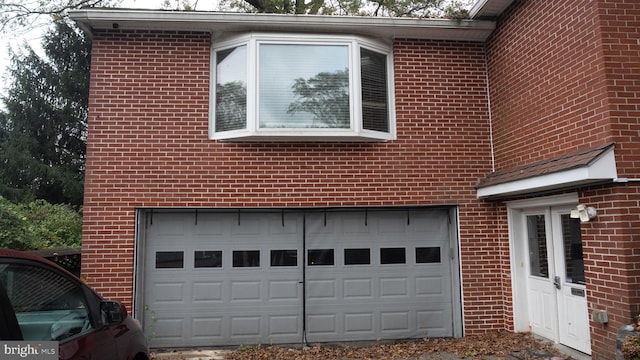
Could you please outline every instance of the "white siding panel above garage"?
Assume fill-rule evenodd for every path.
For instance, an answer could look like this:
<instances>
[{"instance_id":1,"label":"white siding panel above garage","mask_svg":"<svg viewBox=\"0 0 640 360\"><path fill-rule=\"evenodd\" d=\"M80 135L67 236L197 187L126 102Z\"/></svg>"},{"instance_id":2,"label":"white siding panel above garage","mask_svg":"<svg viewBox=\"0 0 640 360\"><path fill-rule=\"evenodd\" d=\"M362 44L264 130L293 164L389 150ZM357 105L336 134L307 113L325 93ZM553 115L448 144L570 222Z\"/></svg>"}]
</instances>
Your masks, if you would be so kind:
<instances>
[{"instance_id":1,"label":"white siding panel above garage","mask_svg":"<svg viewBox=\"0 0 640 360\"><path fill-rule=\"evenodd\" d=\"M137 310L144 313L144 327L152 347L210 346L267 343L293 343L327 341L390 339L444 336L461 336L459 281L454 209L419 209L321 210L207 211L173 212L156 210L142 212L143 225L139 231L140 279L137 284Z\"/></svg>"}]
</instances>

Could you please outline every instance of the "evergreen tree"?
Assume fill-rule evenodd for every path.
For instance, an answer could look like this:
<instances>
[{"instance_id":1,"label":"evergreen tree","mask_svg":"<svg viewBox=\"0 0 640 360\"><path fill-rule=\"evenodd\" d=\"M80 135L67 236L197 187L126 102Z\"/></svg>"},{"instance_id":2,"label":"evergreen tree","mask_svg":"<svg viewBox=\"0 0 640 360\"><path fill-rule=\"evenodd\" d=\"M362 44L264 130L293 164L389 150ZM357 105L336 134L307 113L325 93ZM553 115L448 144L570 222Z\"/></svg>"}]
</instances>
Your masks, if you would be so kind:
<instances>
[{"instance_id":1,"label":"evergreen tree","mask_svg":"<svg viewBox=\"0 0 640 360\"><path fill-rule=\"evenodd\" d=\"M77 205L82 204L83 196L84 164L86 147L86 130L89 84L90 54L90 42L82 32L63 21L58 21L52 29L45 34L42 44L46 57L42 58L29 47L25 55L11 54L10 82L7 95L2 98L6 110L0 112L0 195L10 200L23 202L35 199L44 199L51 203L67 203Z\"/></svg>"}]
</instances>

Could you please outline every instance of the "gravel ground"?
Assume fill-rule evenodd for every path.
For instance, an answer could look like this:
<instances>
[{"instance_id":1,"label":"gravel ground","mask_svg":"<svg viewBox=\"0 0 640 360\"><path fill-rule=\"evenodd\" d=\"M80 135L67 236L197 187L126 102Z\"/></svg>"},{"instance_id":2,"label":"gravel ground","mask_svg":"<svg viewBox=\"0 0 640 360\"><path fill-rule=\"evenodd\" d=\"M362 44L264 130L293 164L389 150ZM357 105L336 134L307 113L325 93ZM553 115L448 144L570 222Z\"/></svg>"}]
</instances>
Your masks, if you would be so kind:
<instances>
[{"instance_id":1,"label":"gravel ground","mask_svg":"<svg viewBox=\"0 0 640 360\"><path fill-rule=\"evenodd\" d=\"M549 342L543 341L528 334L505 332L498 332L474 336L469 336L459 339L431 339L370 343L344 343L316 344L304 347L296 346L255 345L241 346L235 349L196 349L177 351L154 352L151 358L155 360L209 360L213 359L240 360L319 360L329 359L352 360L369 359L374 360L450 360L469 359L478 360L482 359L491 360L501 359L510 360L532 360L539 359L568 360L573 358L560 352Z\"/></svg>"}]
</instances>

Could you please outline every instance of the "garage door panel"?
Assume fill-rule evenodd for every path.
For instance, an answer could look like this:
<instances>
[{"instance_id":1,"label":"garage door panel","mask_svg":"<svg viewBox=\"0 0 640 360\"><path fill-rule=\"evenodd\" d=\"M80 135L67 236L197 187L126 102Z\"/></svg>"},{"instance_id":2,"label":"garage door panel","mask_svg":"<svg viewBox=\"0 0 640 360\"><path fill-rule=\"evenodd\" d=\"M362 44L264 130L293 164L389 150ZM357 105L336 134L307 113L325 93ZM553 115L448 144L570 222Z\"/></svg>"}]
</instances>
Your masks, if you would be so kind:
<instances>
[{"instance_id":1,"label":"garage door panel","mask_svg":"<svg viewBox=\"0 0 640 360\"><path fill-rule=\"evenodd\" d=\"M295 305L299 305L300 295L299 289L301 284L296 280L279 280L277 281L270 281L268 286L269 290L268 295L268 301L274 301L272 302L282 303L284 302L289 303L293 302Z\"/></svg>"},{"instance_id":2,"label":"garage door panel","mask_svg":"<svg viewBox=\"0 0 640 360\"><path fill-rule=\"evenodd\" d=\"M146 229L144 273L145 332L154 334L150 343L152 347L231 345L259 343L294 343L302 340L304 327L308 341L330 341L386 339L453 335L452 261L448 256L451 238L447 210L393 211L226 212L170 213L153 213L153 224Z\"/></svg>"},{"instance_id":3,"label":"garage door panel","mask_svg":"<svg viewBox=\"0 0 640 360\"><path fill-rule=\"evenodd\" d=\"M360 300L365 299L371 299L373 296L373 292L372 279L369 278L365 279L345 279L343 283L343 291L345 300L354 299Z\"/></svg>"},{"instance_id":4,"label":"garage door panel","mask_svg":"<svg viewBox=\"0 0 640 360\"><path fill-rule=\"evenodd\" d=\"M307 330L308 336L318 336L318 340L335 338L338 334L337 328L338 314L330 310L325 313L308 313L306 317L307 317Z\"/></svg>"},{"instance_id":5,"label":"garage door panel","mask_svg":"<svg viewBox=\"0 0 640 360\"><path fill-rule=\"evenodd\" d=\"M367 312L348 312L343 314L344 332L348 337L351 334L357 334L357 336L369 335L373 335L375 331L374 326L374 319L373 321L374 314Z\"/></svg>"},{"instance_id":6,"label":"garage door panel","mask_svg":"<svg viewBox=\"0 0 640 360\"><path fill-rule=\"evenodd\" d=\"M406 298L409 294L408 284L406 278L383 278L379 280L380 297L384 299L385 298L394 298L399 297Z\"/></svg>"},{"instance_id":7,"label":"garage door panel","mask_svg":"<svg viewBox=\"0 0 640 360\"><path fill-rule=\"evenodd\" d=\"M196 220L194 218L193 231L194 239L201 240L197 242L207 243L207 237L219 237L223 235L225 231L225 219L222 219L218 214L206 213L198 213L197 224L196 226L195 222Z\"/></svg>"},{"instance_id":8,"label":"garage door panel","mask_svg":"<svg viewBox=\"0 0 640 360\"><path fill-rule=\"evenodd\" d=\"M168 303L175 304L184 304L185 298L184 283L179 283L158 283L154 284L155 291L157 292L158 296L156 296L155 301L158 304Z\"/></svg>"},{"instance_id":9,"label":"garage door panel","mask_svg":"<svg viewBox=\"0 0 640 360\"><path fill-rule=\"evenodd\" d=\"M418 330L424 333L424 336L432 337L449 336L451 317L446 313L440 309L436 309L432 310L421 310L417 312L417 326Z\"/></svg>"},{"instance_id":10,"label":"garage door panel","mask_svg":"<svg viewBox=\"0 0 640 360\"><path fill-rule=\"evenodd\" d=\"M221 316L216 316L200 315L196 318L192 319L191 324L191 332L193 340L208 340L212 338L223 338L223 326L224 318Z\"/></svg>"},{"instance_id":11,"label":"garage door panel","mask_svg":"<svg viewBox=\"0 0 640 360\"><path fill-rule=\"evenodd\" d=\"M212 304L221 303L223 300L223 287L224 285L222 281L217 281L215 282L193 282L192 287L192 301L194 305L201 304L205 305Z\"/></svg>"},{"instance_id":12,"label":"garage door panel","mask_svg":"<svg viewBox=\"0 0 640 360\"><path fill-rule=\"evenodd\" d=\"M262 316L258 315L252 316L231 316L231 336L235 337L250 336L255 338L259 338L262 333L260 324L261 322Z\"/></svg>"},{"instance_id":13,"label":"garage door panel","mask_svg":"<svg viewBox=\"0 0 640 360\"><path fill-rule=\"evenodd\" d=\"M268 320L269 328L269 337L280 337L285 336L288 338L295 336L301 333L300 325L302 324L301 317L297 314L288 314L274 314L270 315Z\"/></svg>"},{"instance_id":14,"label":"garage door panel","mask_svg":"<svg viewBox=\"0 0 640 360\"><path fill-rule=\"evenodd\" d=\"M174 342L179 341L182 339L185 329L185 322L190 318L183 316L179 316L179 314L169 317L163 317L158 319L154 319L153 333L154 331L153 337L159 341L165 341Z\"/></svg>"},{"instance_id":15,"label":"garage door panel","mask_svg":"<svg viewBox=\"0 0 640 360\"><path fill-rule=\"evenodd\" d=\"M314 280L307 280L307 291L306 295L308 300L335 300L337 297L337 288L335 279L318 279Z\"/></svg>"},{"instance_id":16,"label":"garage door panel","mask_svg":"<svg viewBox=\"0 0 640 360\"><path fill-rule=\"evenodd\" d=\"M439 297L448 297L444 287L448 287L444 280L441 276L420 276L415 279L416 285L416 296Z\"/></svg>"},{"instance_id":17,"label":"garage door panel","mask_svg":"<svg viewBox=\"0 0 640 360\"><path fill-rule=\"evenodd\" d=\"M453 312L450 259L441 255L444 249L448 249L451 237L447 210L425 211L426 216L420 212L388 211L337 212L308 217L308 227L312 229L307 238L308 249L333 247L335 255L335 266L315 266L311 263L307 268L307 305L309 328L308 341L331 341L336 339L355 340L369 340L377 338L395 338L420 337L431 331L436 331L443 336L453 336L453 321L443 322L442 317ZM417 311L430 310L430 317L422 316L430 324L420 324ZM329 316L333 311L335 318Z\"/></svg>"},{"instance_id":18,"label":"garage door panel","mask_svg":"<svg viewBox=\"0 0 640 360\"><path fill-rule=\"evenodd\" d=\"M232 281L231 284L231 302L240 302L244 303L249 302L261 302L262 298L261 293L261 281Z\"/></svg>"},{"instance_id":19,"label":"garage door panel","mask_svg":"<svg viewBox=\"0 0 640 360\"><path fill-rule=\"evenodd\" d=\"M410 311L380 311L380 316L381 332L396 332L400 331L405 332L411 327L410 322Z\"/></svg>"}]
</instances>

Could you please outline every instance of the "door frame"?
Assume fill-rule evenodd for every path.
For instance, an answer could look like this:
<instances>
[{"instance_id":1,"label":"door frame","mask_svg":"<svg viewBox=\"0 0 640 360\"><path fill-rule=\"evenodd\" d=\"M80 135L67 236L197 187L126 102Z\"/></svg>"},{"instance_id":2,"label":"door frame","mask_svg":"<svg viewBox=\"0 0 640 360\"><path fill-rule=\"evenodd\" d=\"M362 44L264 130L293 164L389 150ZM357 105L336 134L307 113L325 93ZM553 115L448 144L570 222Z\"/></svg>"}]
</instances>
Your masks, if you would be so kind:
<instances>
[{"instance_id":1,"label":"door frame","mask_svg":"<svg viewBox=\"0 0 640 360\"><path fill-rule=\"evenodd\" d=\"M517 332L530 332L529 307L527 293L528 260L527 253L527 242L521 240L525 229L526 224L522 220L523 214L530 210L539 209L548 209L553 207L570 206L576 206L579 202L579 198L577 193L566 194L506 202L508 217L508 230L510 254L510 263L511 267L514 320L514 330ZM559 330L557 330L558 334L552 340L559 343Z\"/></svg>"}]
</instances>

